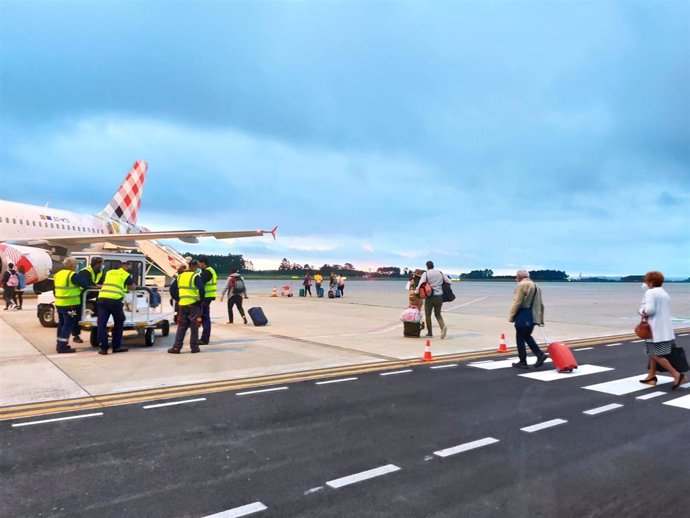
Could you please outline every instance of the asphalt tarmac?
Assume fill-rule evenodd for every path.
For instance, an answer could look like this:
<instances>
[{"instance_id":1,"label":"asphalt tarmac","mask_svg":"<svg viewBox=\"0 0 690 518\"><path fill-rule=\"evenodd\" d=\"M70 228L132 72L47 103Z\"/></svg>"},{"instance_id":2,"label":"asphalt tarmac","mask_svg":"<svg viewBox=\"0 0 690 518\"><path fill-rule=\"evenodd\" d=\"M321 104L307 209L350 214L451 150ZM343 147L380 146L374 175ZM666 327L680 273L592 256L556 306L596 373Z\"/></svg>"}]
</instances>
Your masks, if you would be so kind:
<instances>
[{"instance_id":1,"label":"asphalt tarmac","mask_svg":"<svg viewBox=\"0 0 690 518\"><path fill-rule=\"evenodd\" d=\"M78 517L240 517L455 517L684 516L690 503L690 455L687 445L690 422L690 383L673 392L667 382L651 388L637 383L646 370L643 343L625 342L575 350L580 367L573 374L556 374L549 362L538 370L520 371L507 366L506 356L481 361L436 363L400 369L218 393L0 422L0 507L3 516ZM690 339L684 334L677 342L690 352Z\"/></svg>"}]
</instances>

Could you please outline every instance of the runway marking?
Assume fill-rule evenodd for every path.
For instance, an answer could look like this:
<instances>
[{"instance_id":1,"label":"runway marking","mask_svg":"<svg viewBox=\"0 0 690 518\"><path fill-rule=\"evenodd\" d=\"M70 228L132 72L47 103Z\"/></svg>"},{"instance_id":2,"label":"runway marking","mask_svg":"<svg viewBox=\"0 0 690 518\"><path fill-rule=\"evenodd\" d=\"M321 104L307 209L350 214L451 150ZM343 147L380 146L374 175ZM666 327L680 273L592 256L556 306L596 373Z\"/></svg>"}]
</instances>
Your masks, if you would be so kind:
<instances>
[{"instance_id":1,"label":"runway marking","mask_svg":"<svg viewBox=\"0 0 690 518\"><path fill-rule=\"evenodd\" d=\"M323 486L319 486L308 490L304 492L304 496L317 492L325 488Z\"/></svg>"},{"instance_id":2,"label":"runway marking","mask_svg":"<svg viewBox=\"0 0 690 518\"><path fill-rule=\"evenodd\" d=\"M383 466L344 477L326 482L329 487L336 489L352 484L380 476L382 476L402 469L397 466L390 464L387 465Z\"/></svg>"},{"instance_id":3,"label":"runway marking","mask_svg":"<svg viewBox=\"0 0 690 518\"><path fill-rule=\"evenodd\" d=\"M235 394L238 396L249 395L253 394L270 392L288 390L288 387L284 386L282 387L278 387L266 389L254 390L250 391L238 392Z\"/></svg>"},{"instance_id":4,"label":"runway marking","mask_svg":"<svg viewBox=\"0 0 690 518\"><path fill-rule=\"evenodd\" d=\"M260 502L254 502L254 503L235 508L211 515L207 515L207 516L203 518L238 518L269 509L265 505Z\"/></svg>"},{"instance_id":5,"label":"runway marking","mask_svg":"<svg viewBox=\"0 0 690 518\"><path fill-rule=\"evenodd\" d=\"M649 393L641 396L637 396L636 399L642 400L646 400L650 399L667 394L666 392L658 391L654 391L656 392Z\"/></svg>"},{"instance_id":6,"label":"runway marking","mask_svg":"<svg viewBox=\"0 0 690 518\"><path fill-rule=\"evenodd\" d=\"M459 365L457 364L449 364L445 365L433 366L429 367L432 369L440 369L456 367Z\"/></svg>"},{"instance_id":7,"label":"runway marking","mask_svg":"<svg viewBox=\"0 0 690 518\"><path fill-rule=\"evenodd\" d=\"M619 346L623 344L619 342L617 343L607 344L604 346L608 347Z\"/></svg>"},{"instance_id":8,"label":"runway marking","mask_svg":"<svg viewBox=\"0 0 690 518\"><path fill-rule=\"evenodd\" d=\"M387 372L380 373L380 376L384 376L402 374L412 372L413 372L413 369L407 369L403 370Z\"/></svg>"},{"instance_id":9,"label":"runway marking","mask_svg":"<svg viewBox=\"0 0 690 518\"><path fill-rule=\"evenodd\" d=\"M316 385L322 385L336 383L351 381L358 380L358 377L352 377L348 378L344 378L333 380L315 382Z\"/></svg>"},{"instance_id":10,"label":"runway marking","mask_svg":"<svg viewBox=\"0 0 690 518\"><path fill-rule=\"evenodd\" d=\"M12 424L12 427L21 427L54 422L70 420L92 417L99 416L103 415L102 411L97 413L86 414L80 415L63 417L44 420L24 422L22 423L16 423Z\"/></svg>"},{"instance_id":11,"label":"runway marking","mask_svg":"<svg viewBox=\"0 0 690 518\"><path fill-rule=\"evenodd\" d=\"M570 373L560 373L556 370L551 370L525 374L520 374L519 376L548 382L556 380L567 379L580 376L595 374L612 370L615 369L607 367L586 364L578 367L577 369Z\"/></svg>"},{"instance_id":12,"label":"runway marking","mask_svg":"<svg viewBox=\"0 0 690 518\"><path fill-rule=\"evenodd\" d=\"M616 403L611 404L584 411L582 413L589 415L595 415L617 409L623 407L623 405Z\"/></svg>"},{"instance_id":13,"label":"runway marking","mask_svg":"<svg viewBox=\"0 0 690 518\"><path fill-rule=\"evenodd\" d=\"M519 429L528 433L531 433L545 429L567 423L567 420L561 419L555 419L547 421Z\"/></svg>"},{"instance_id":14,"label":"runway marking","mask_svg":"<svg viewBox=\"0 0 690 518\"><path fill-rule=\"evenodd\" d=\"M690 395L687 395L662 403L666 405L673 406L690 410Z\"/></svg>"},{"instance_id":15,"label":"runway marking","mask_svg":"<svg viewBox=\"0 0 690 518\"><path fill-rule=\"evenodd\" d=\"M595 348L592 347L584 347L582 348L574 349L575 352L583 351L587 350L591 350Z\"/></svg>"},{"instance_id":16,"label":"runway marking","mask_svg":"<svg viewBox=\"0 0 690 518\"><path fill-rule=\"evenodd\" d=\"M195 399L187 400L170 402L150 405L143 406L142 409L148 409L164 407L177 405L190 403L202 401L206 401L208 398L197 398Z\"/></svg>"},{"instance_id":17,"label":"runway marking","mask_svg":"<svg viewBox=\"0 0 690 518\"><path fill-rule=\"evenodd\" d=\"M646 341L642 339L638 339L640 340L635 340L630 343L641 343Z\"/></svg>"},{"instance_id":18,"label":"runway marking","mask_svg":"<svg viewBox=\"0 0 690 518\"><path fill-rule=\"evenodd\" d=\"M443 458L460 453L492 444L499 442L499 440L491 437L487 437L482 439L459 445L434 452L433 454Z\"/></svg>"},{"instance_id":19,"label":"runway marking","mask_svg":"<svg viewBox=\"0 0 690 518\"><path fill-rule=\"evenodd\" d=\"M581 387L584 389L596 391L618 396L649 389L653 387L639 382L639 380L645 379L646 373L642 374L602 383ZM658 381L656 385L672 382L673 378L669 376L657 376Z\"/></svg>"},{"instance_id":20,"label":"runway marking","mask_svg":"<svg viewBox=\"0 0 690 518\"><path fill-rule=\"evenodd\" d=\"M684 334L677 335L680 337L690 336L686 333Z\"/></svg>"}]
</instances>

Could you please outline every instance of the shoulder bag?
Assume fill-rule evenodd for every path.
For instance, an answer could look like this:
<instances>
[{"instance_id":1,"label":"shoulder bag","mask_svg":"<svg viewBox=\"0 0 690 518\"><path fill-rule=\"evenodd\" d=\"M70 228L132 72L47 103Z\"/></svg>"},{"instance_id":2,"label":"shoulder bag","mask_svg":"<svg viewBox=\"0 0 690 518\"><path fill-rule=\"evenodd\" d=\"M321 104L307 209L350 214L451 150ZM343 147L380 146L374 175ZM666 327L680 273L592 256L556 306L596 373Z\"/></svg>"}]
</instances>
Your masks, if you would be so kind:
<instances>
[{"instance_id":1,"label":"shoulder bag","mask_svg":"<svg viewBox=\"0 0 690 518\"><path fill-rule=\"evenodd\" d=\"M538 288L535 283L535 288L530 305L526 308L522 308L516 313L515 318L515 328L532 328L534 325L533 313L532 308L536 294Z\"/></svg>"},{"instance_id":2,"label":"shoulder bag","mask_svg":"<svg viewBox=\"0 0 690 518\"><path fill-rule=\"evenodd\" d=\"M652 339L652 332L646 316L643 316L639 324L636 326L634 331L637 336L642 339Z\"/></svg>"}]
</instances>

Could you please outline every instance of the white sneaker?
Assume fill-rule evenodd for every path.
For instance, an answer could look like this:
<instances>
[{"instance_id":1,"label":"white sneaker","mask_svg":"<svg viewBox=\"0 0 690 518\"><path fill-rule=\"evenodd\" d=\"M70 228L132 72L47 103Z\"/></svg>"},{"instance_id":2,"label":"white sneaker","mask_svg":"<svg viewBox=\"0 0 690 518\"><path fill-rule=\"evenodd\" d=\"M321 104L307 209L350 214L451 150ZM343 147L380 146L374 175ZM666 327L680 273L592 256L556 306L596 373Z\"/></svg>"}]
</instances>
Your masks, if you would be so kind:
<instances>
[{"instance_id":1,"label":"white sneaker","mask_svg":"<svg viewBox=\"0 0 690 518\"><path fill-rule=\"evenodd\" d=\"M447 330L448 330L447 326L444 326L441 332L441 339L445 339L447 334Z\"/></svg>"}]
</instances>

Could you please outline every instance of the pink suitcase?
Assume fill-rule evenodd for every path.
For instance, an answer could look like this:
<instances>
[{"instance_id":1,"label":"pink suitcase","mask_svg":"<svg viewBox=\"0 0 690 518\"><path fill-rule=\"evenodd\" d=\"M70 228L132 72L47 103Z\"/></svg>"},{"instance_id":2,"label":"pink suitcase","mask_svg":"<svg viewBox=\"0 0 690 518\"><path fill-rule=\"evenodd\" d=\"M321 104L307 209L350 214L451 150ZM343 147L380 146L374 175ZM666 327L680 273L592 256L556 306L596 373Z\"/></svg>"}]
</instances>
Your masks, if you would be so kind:
<instances>
[{"instance_id":1,"label":"pink suitcase","mask_svg":"<svg viewBox=\"0 0 690 518\"><path fill-rule=\"evenodd\" d=\"M550 358L552 359L553 364L558 371L559 372L571 372L578 367L577 363L571 350L565 343L559 342L554 342L549 345L547 350Z\"/></svg>"}]
</instances>

